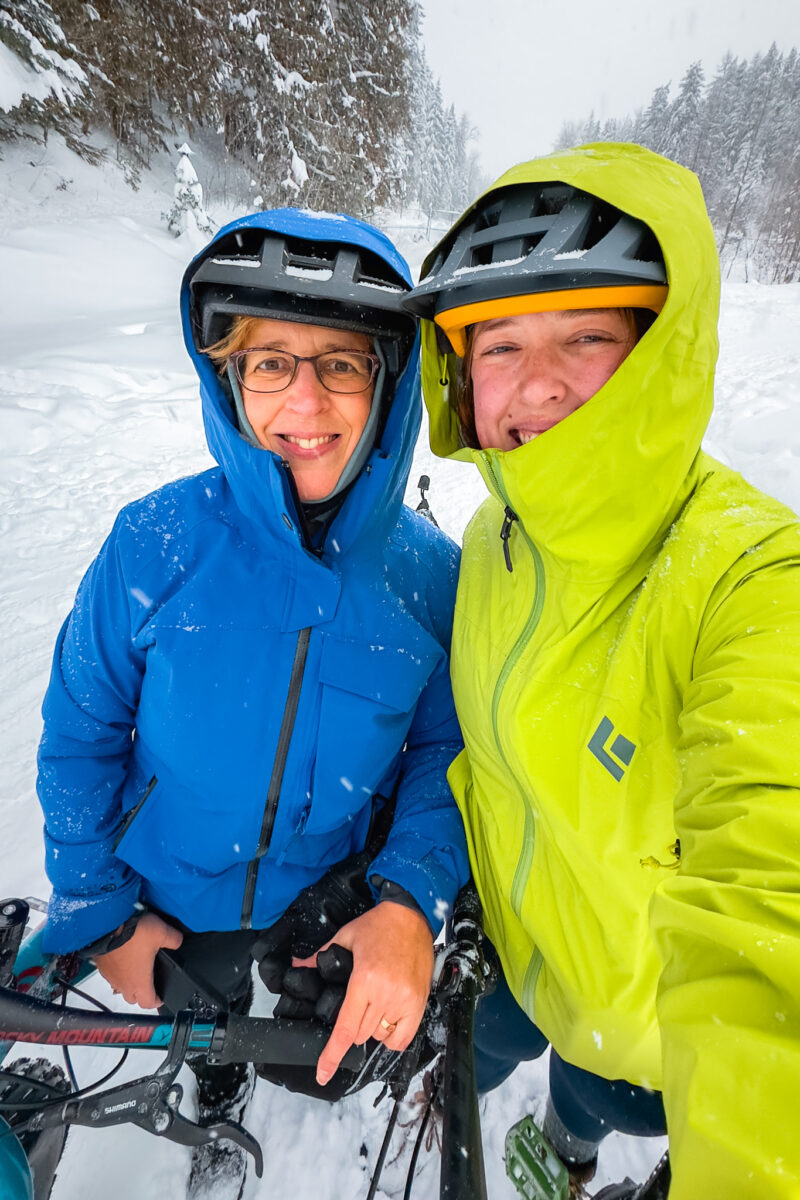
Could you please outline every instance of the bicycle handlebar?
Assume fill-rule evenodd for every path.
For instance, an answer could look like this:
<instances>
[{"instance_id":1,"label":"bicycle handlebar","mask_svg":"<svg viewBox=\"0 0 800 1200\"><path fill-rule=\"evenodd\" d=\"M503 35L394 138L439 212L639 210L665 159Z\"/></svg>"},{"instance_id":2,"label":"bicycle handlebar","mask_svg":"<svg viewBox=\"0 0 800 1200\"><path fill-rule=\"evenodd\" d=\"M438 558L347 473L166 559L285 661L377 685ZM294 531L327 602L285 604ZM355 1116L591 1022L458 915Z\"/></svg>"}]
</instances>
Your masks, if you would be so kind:
<instances>
[{"instance_id":1,"label":"bicycle handlebar","mask_svg":"<svg viewBox=\"0 0 800 1200\"><path fill-rule=\"evenodd\" d=\"M223 1137L234 1139L255 1157L257 1174L261 1174L261 1152L258 1143L241 1127L229 1124L205 1128L185 1119L178 1110L183 1091L175 1078L187 1054L203 1055L210 1064L261 1063L276 1068L314 1065L329 1037L330 1027L316 1020L250 1016L218 1011L218 998L207 982L187 973L178 953L158 955L159 994L166 998L171 1016L89 1011L70 1007L0 985L0 1059L4 1043L166 1050L166 1058L153 1074L105 1091L75 1091L62 1102L45 1105L26 1122L31 1130L70 1124L99 1125L132 1122L151 1132L189 1146ZM440 1196L462 1200L487 1200L472 1052L472 1021L476 996L485 986L480 924L480 906L473 889L464 888L456 901L442 964L425 1017L435 1024L444 1018L446 1029L443 1144ZM351 1091L368 1079L392 1081L395 1111L417 1065L425 1037L421 1031L404 1054L389 1051L375 1040L349 1049L340 1065L356 1076ZM52 960L47 985L38 976L32 986L54 995L54 979L63 989L78 971L66 960ZM0 914L0 925L20 915L7 903ZM0 978L2 985L12 982L9 953ZM20 917L5 942L19 944ZM205 1004L200 1012L191 1011L190 1001Z\"/></svg>"},{"instance_id":2,"label":"bicycle handlebar","mask_svg":"<svg viewBox=\"0 0 800 1200\"><path fill-rule=\"evenodd\" d=\"M89 1045L101 1047L163 1050L169 1046L174 1026L174 1019L127 1013L100 1013L53 1004L0 986L0 1041L15 1041L51 1045ZM205 1052L214 1064L253 1062L287 1066L314 1065L330 1035L330 1028L317 1021L221 1014L213 1021L193 1019L187 1049L192 1052ZM363 1067L371 1051L367 1045L351 1047L340 1064L351 1071L358 1071Z\"/></svg>"}]
</instances>

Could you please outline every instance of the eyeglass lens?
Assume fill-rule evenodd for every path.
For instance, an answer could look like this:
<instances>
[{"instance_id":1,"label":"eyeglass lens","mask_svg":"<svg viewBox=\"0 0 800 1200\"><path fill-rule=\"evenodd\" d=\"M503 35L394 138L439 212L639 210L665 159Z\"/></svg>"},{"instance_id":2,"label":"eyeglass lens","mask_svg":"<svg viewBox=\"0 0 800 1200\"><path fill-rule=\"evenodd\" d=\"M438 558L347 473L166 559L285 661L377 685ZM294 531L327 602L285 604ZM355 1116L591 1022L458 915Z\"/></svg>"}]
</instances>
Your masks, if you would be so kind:
<instances>
[{"instance_id":1,"label":"eyeglass lens","mask_svg":"<svg viewBox=\"0 0 800 1200\"><path fill-rule=\"evenodd\" d=\"M251 349L236 356L236 366L240 381L244 387L257 392L273 392L283 390L293 382L300 363L311 362L320 381L328 391L343 393L356 393L366 390L372 380L376 366L374 358L370 354L353 351L334 351L308 357L297 356L285 351Z\"/></svg>"}]
</instances>

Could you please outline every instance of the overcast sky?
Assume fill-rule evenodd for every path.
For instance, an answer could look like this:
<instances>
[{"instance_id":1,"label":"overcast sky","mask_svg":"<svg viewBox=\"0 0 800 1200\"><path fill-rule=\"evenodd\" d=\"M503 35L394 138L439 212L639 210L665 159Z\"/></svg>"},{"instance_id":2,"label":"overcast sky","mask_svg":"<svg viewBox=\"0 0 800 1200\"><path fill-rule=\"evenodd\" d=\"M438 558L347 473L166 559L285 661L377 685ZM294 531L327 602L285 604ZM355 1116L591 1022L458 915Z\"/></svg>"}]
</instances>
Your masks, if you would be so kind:
<instances>
[{"instance_id":1,"label":"overcast sky","mask_svg":"<svg viewBox=\"0 0 800 1200\"><path fill-rule=\"evenodd\" d=\"M423 33L430 68L441 80L444 99L469 115L480 131L479 151L484 168L493 178L514 163L549 151L563 121L587 118L592 109L600 119L623 116L648 103L654 88L670 81L677 87L689 63L700 58L709 78L727 50L744 59L767 49L774 39L782 52L800 44L800 4L795 0L537 0L426 0Z\"/></svg>"}]
</instances>

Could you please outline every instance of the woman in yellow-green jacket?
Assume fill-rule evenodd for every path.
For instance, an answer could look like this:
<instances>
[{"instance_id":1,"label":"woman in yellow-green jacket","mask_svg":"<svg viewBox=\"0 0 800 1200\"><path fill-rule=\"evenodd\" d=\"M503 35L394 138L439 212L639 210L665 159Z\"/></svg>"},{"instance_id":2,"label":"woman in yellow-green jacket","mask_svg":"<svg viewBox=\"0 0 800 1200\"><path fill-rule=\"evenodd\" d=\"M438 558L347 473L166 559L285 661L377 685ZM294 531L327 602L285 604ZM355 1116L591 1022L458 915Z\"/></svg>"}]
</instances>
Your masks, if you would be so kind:
<instances>
[{"instance_id":1,"label":"woman in yellow-green jacket","mask_svg":"<svg viewBox=\"0 0 800 1200\"><path fill-rule=\"evenodd\" d=\"M551 1092L544 1129L577 1180L591 1174L598 1144L611 1127L644 1134L668 1130L672 1163L671 1199L800 1197L800 613L800 527L794 514L700 451L713 400L719 273L714 241L697 180L689 171L639 147L598 143L513 168L467 211L428 259L410 303L425 318L423 376L435 452L476 463L490 491L465 535L452 653L454 692L466 746L449 775L467 829L473 871L505 979L479 1009L475 1051L484 1088L551 1045Z\"/></svg>"}]
</instances>

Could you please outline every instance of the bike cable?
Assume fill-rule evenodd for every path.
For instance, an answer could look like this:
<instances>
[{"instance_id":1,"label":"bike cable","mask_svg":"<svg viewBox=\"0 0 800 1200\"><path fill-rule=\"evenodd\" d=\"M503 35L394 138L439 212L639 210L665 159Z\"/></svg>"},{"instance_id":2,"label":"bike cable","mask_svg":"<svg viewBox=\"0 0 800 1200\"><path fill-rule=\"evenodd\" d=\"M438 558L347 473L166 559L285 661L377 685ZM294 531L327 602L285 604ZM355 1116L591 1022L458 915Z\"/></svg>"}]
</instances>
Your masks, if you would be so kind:
<instances>
[{"instance_id":1,"label":"bike cable","mask_svg":"<svg viewBox=\"0 0 800 1200\"><path fill-rule=\"evenodd\" d=\"M432 1095L428 1100L420 1122L420 1127L414 1144L402 1200L410 1200L415 1177L416 1166L425 1135L432 1112L433 1102Z\"/></svg>"},{"instance_id":2,"label":"bike cable","mask_svg":"<svg viewBox=\"0 0 800 1200\"><path fill-rule=\"evenodd\" d=\"M397 1121L401 1099L399 1097L395 1102L388 1122L387 1127L370 1183L369 1189L366 1200L374 1200L388 1151L392 1135Z\"/></svg>"}]
</instances>

